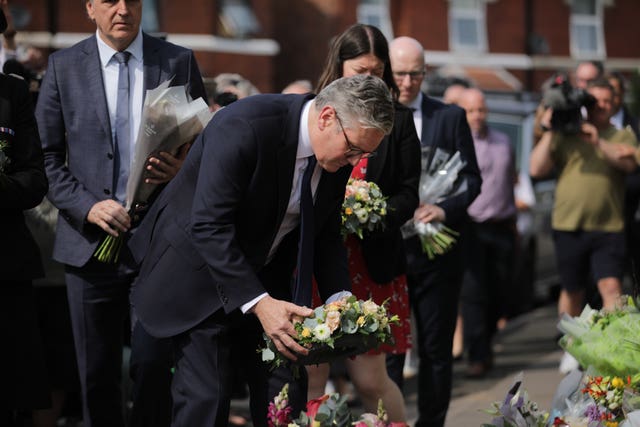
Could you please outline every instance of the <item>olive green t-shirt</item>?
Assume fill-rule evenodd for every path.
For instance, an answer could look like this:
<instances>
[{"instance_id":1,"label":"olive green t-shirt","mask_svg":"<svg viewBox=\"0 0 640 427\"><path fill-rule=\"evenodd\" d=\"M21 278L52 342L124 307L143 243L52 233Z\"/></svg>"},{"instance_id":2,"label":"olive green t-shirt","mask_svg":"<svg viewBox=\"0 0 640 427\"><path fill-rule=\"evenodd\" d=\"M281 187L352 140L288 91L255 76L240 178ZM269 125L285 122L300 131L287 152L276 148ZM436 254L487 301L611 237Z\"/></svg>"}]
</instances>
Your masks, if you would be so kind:
<instances>
[{"instance_id":1,"label":"olive green t-shirt","mask_svg":"<svg viewBox=\"0 0 640 427\"><path fill-rule=\"evenodd\" d=\"M582 230L589 231L621 232L624 226L623 211L625 184L625 173L608 163L599 149L576 135L567 135L555 134L551 143L551 155L559 173L555 194L555 201L552 216L552 227L557 230L566 231ZM612 126L598 133L600 138L607 142L625 143L636 147L637 143L634 133L628 129L618 130Z\"/></svg>"}]
</instances>

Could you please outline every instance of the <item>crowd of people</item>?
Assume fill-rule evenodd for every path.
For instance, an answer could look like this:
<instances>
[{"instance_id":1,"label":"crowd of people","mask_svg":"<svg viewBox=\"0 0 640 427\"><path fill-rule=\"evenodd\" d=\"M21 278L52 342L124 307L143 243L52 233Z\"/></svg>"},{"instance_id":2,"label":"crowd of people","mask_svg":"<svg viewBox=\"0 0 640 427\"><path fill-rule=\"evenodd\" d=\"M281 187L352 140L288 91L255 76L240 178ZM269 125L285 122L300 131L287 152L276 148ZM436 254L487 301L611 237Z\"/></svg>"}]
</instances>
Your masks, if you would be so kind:
<instances>
[{"instance_id":1,"label":"crowd of people","mask_svg":"<svg viewBox=\"0 0 640 427\"><path fill-rule=\"evenodd\" d=\"M291 359L309 352L295 341L294 319L312 315L311 308L349 294L387 304L400 320L393 328L394 343L340 362L365 410L374 413L381 399L392 422L407 422L403 391L408 352L418 356L418 427L444 426L451 396L454 360L466 356L468 378L483 378L493 367L492 337L510 318L509 297L517 283L519 213L535 204L527 176L516 169L514 148L507 135L489 126L486 96L479 88L459 83L450 86L440 101L423 90L427 70L423 45L405 35L389 41L375 25L355 24L333 39L317 84L296 79L278 94L263 94L239 74L227 73L215 77L215 89L207 92L192 51L141 32L141 2L86 0L86 12L96 26L95 34L73 46L50 54L46 68L34 65L35 52L17 63L24 68L6 68L0 79L0 190L6 244L1 246L0 309L8 349L2 351L2 366L9 367L0 396L0 425L55 427L76 393L83 427L166 426L225 426L235 422L229 406L239 384L247 384L253 426L267 426L267 405L288 382L291 408L297 414L309 399L323 395L333 368L328 364L308 366L295 375L288 365L269 370L256 351L266 334L282 354ZM624 105L625 78L593 62L583 62L573 72L573 85L586 91L578 127L573 133L557 121L552 103L541 102L529 171L535 179L555 174L557 185L552 222L561 287L557 313L579 314L586 300L599 299L604 307L614 307L625 272L640 278L640 175L638 171L638 122ZM142 119L145 91L171 79L171 85L187 87L193 99L203 98L216 113L200 135L174 152L159 151L145 161L145 181L158 187L146 203L127 211L126 188ZM340 209L349 177L377 183L389 206L383 229L344 239L340 231ZM424 200L419 185L431 164L454 155L461 157L456 190L437 200ZM404 236L403 225L410 223L440 223L456 232L456 242L444 253L428 257L419 236ZM1 0L2 63L15 60L15 34L6 0ZM125 240L115 263L101 261L94 254L107 235ZM42 264L63 266L50 280L67 294L62 300L33 286L46 273ZM43 224L54 242L35 242L32 231ZM41 82L37 92L24 83L36 74ZM567 354L560 369L568 371L573 362ZM123 389L123 372L130 377L132 389ZM122 361L124 346L130 347L130 359ZM563 82L559 74L544 89Z\"/></svg>"}]
</instances>

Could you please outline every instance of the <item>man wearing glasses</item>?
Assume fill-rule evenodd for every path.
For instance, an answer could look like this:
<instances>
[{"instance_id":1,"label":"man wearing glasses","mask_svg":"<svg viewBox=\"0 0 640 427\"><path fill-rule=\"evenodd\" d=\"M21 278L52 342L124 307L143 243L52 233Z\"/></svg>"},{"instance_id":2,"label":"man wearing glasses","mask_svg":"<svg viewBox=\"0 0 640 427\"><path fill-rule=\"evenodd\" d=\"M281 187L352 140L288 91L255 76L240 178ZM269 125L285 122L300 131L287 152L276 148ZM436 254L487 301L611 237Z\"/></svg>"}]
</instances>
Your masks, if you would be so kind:
<instances>
[{"instance_id":1,"label":"man wearing glasses","mask_svg":"<svg viewBox=\"0 0 640 427\"><path fill-rule=\"evenodd\" d=\"M249 382L253 426L266 426L268 404L287 382L293 414L305 408L307 390L306 370L300 369L300 377L295 379L288 365L270 371L256 350L263 344L263 332L271 338L280 352L294 361L297 354L307 354L307 350L295 342L294 319L311 315L311 271L315 277L323 300L350 289L345 250L340 232L340 211L348 178L354 165L364 156L372 156L382 139L392 129L394 108L388 89L382 80L367 75L336 80L313 99L313 95L259 95L242 99L219 111L195 142L177 178L163 192L129 244L137 259L145 258L131 298L143 325L155 336L172 338L176 354L176 370L172 386L174 404L172 426L228 426L230 385L228 375L231 363L242 368ZM292 283L294 268L298 276Z\"/></svg>"},{"instance_id":2,"label":"man wearing glasses","mask_svg":"<svg viewBox=\"0 0 640 427\"><path fill-rule=\"evenodd\" d=\"M440 222L461 233L457 243L450 252L430 260L422 250L418 238L405 239L407 258L407 275L410 293L410 303L416 320L417 334L417 348L420 361L418 373L418 417L415 427L443 427L450 399L452 384L452 344L463 272L461 250L464 229L468 221L466 209L479 193L481 184L472 138L464 112L461 108L432 99L420 90L425 74L424 50L417 40L407 37L400 37L390 42L390 57L395 80L400 90L399 101L414 110L414 123L423 148L429 148L430 160L437 148L452 156L457 150L466 164L457 177L466 181L466 190L435 204L421 203L414 215L414 220L425 222ZM389 364L402 364L403 360L392 360Z\"/></svg>"}]
</instances>

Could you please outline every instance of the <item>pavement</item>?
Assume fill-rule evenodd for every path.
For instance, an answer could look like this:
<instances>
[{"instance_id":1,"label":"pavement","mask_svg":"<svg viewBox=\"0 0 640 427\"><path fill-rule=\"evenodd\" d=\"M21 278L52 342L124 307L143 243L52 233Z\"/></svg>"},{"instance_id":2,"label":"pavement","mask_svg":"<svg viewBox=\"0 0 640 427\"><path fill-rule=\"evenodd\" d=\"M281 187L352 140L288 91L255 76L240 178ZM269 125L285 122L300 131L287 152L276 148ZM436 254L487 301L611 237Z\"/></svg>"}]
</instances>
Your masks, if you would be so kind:
<instances>
[{"instance_id":1,"label":"pavement","mask_svg":"<svg viewBox=\"0 0 640 427\"><path fill-rule=\"evenodd\" d=\"M556 326L557 320L556 307L555 302L541 306L510 320L504 329L496 334L494 342L494 368L482 379L469 379L465 377L466 364L463 360L455 363L454 368L452 398L445 427L478 427L491 421L491 416L481 411L490 408L493 402L502 401L517 375L523 372L523 387L528 393L530 400L536 401L541 408L549 410L557 387L563 377L558 368L562 353L555 340L558 333ZM406 379L404 393L409 424L413 426L417 418L417 378L413 376ZM232 413L248 416L248 399L232 400ZM354 413L363 411L357 404L352 409ZM244 427L251 426L250 420Z\"/></svg>"}]
</instances>

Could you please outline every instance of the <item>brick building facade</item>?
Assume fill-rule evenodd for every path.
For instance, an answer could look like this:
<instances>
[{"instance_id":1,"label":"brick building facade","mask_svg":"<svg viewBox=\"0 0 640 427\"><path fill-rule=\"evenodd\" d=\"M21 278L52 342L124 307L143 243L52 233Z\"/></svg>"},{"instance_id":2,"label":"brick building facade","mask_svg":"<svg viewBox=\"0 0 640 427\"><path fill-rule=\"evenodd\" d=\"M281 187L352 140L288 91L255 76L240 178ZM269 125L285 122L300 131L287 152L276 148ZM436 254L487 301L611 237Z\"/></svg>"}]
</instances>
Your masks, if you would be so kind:
<instances>
[{"instance_id":1,"label":"brick building facade","mask_svg":"<svg viewBox=\"0 0 640 427\"><path fill-rule=\"evenodd\" d=\"M640 69L640 2L636 0L182 0L143 0L152 18L151 30L167 34L168 40L194 49L204 77L212 77L221 72L237 72L248 78L263 92L279 91L291 80L306 78L315 82L323 65L331 38L359 19L378 24L389 37L409 35L423 42L429 67L445 76L466 77L485 89L499 91L537 91L544 80L557 70L571 70L580 59L602 59L608 68L622 71L628 75ZM48 51L68 46L95 30L87 17L81 0L10 0L13 9L27 16L18 34L20 40Z\"/></svg>"}]
</instances>

